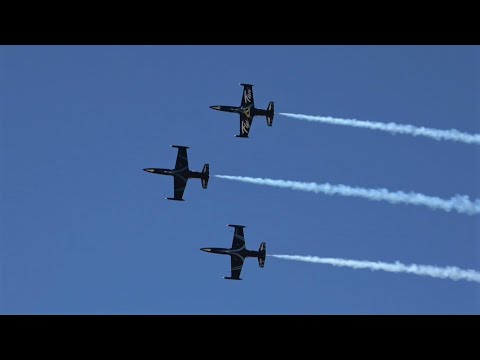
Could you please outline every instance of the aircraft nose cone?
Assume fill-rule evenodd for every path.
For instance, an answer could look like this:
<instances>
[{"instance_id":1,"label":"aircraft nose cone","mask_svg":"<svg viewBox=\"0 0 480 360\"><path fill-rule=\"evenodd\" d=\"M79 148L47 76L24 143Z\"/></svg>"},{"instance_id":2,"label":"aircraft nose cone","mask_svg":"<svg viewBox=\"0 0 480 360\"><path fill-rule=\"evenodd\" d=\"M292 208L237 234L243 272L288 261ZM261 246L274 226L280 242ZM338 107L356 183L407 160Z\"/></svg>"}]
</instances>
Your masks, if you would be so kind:
<instances>
[{"instance_id":1,"label":"aircraft nose cone","mask_svg":"<svg viewBox=\"0 0 480 360\"><path fill-rule=\"evenodd\" d=\"M154 171L154 170L150 168L145 168L142 170L148 172L153 173Z\"/></svg>"},{"instance_id":2,"label":"aircraft nose cone","mask_svg":"<svg viewBox=\"0 0 480 360\"><path fill-rule=\"evenodd\" d=\"M220 109L220 106L210 106L211 109L218 110Z\"/></svg>"},{"instance_id":3,"label":"aircraft nose cone","mask_svg":"<svg viewBox=\"0 0 480 360\"><path fill-rule=\"evenodd\" d=\"M201 248L200 250L207 252L210 252L212 250L209 248Z\"/></svg>"}]
</instances>

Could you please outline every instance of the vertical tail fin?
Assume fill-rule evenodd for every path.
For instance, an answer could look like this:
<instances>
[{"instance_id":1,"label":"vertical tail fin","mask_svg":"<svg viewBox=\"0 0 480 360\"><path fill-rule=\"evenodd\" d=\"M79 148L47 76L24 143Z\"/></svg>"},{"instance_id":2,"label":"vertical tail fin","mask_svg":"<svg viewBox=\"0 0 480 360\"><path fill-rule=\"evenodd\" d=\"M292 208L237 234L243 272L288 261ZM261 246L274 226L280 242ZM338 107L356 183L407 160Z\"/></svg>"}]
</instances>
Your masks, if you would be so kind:
<instances>
[{"instance_id":1,"label":"vertical tail fin","mask_svg":"<svg viewBox=\"0 0 480 360\"><path fill-rule=\"evenodd\" d=\"M202 184L202 188L207 189L209 178L209 165L208 163L204 165L202 172L203 177L201 179Z\"/></svg>"},{"instance_id":2,"label":"vertical tail fin","mask_svg":"<svg viewBox=\"0 0 480 360\"><path fill-rule=\"evenodd\" d=\"M272 126L273 122L274 114L274 102L272 101L270 102L269 103L267 109L267 113L266 117L267 123L268 126Z\"/></svg>"}]
</instances>

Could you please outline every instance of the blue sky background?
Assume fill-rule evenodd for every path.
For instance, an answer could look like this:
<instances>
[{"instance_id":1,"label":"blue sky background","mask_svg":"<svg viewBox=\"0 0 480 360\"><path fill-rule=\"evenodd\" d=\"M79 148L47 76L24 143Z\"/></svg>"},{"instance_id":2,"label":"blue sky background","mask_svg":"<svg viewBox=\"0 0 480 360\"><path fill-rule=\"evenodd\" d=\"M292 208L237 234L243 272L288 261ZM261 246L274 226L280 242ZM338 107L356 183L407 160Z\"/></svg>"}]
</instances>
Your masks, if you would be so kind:
<instances>
[{"instance_id":1,"label":"blue sky background","mask_svg":"<svg viewBox=\"0 0 480 360\"><path fill-rule=\"evenodd\" d=\"M480 314L480 286L475 283L336 267L267 258L265 269L259 268L256 259L246 259L240 282L221 279L230 272L230 257L199 252L200 247L230 247L234 229L225 227L227 223L244 224L247 248L256 250L264 240L269 254L309 255L364 260L426 264L480 270L480 218L425 208L287 190L211 178L207 191L202 189L199 180L190 180L182 203L163 199L173 195L173 178L143 173L144 167L174 167L176 152L170 145L189 145L190 169L200 171L204 163L210 163L210 173L321 182L419 192L448 199L458 193L480 198L480 150L478 146L330 125L317 124L276 115L272 128L266 126L265 118L255 118L248 140L234 137L239 127L238 115L209 110L209 105L239 105L241 96L240 82L253 83L256 106L264 109L272 99L277 111L407 124L480 133L480 47L451 46L0 46L1 194L1 274L0 313L7 314Z\"/></svg>"}]
</instances>

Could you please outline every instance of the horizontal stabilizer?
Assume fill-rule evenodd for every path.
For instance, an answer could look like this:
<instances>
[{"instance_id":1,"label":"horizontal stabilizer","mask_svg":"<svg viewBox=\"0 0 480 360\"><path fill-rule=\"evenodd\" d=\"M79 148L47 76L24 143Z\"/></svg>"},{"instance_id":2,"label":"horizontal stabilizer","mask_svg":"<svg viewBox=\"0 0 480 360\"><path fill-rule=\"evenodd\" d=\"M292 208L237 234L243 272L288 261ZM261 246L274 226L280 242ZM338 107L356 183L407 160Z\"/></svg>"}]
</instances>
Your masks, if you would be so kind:
<instances>
[{"instance_id":1,"label":"horizontal stabilizer","mask_svg":"<svg viewBox=\"0 0 480 360\"><path fill-rule=\"evenodd\" d=\"M186 201L182 198L178 199L180 198L169 198L171 197L165 199L171 200L182 201Z\"/></svg>"},{"instance_id":2,"label":"horizontal stabilizer","mask_svg":"<svg viewBox=\"0 0 480 360\"><path fill-rule=\"evenodd\" d=\"M240 83L239 85L244 86L253 86L253 84Z\"/></svg>"},{"instance_id":3,"label":"horizontal stabilizer","mask_svg":"<svg viewBox=\"0 0 480 360\"><path fill-rule=\"evenodd\" d=\"M187 146L171 145L171 147L178 148L182 148L189 149L189 147Z\"/></svg>"},{"instance_id":4,"label":"horizontal stabilizer","mask_svg":"<svg viewBox=\"0 0 480 360\"><path fill-rule=\"evenodd\" d=\"M266 117L267 123L268 126L272 126L273 122L274 114L274 101L270 102L267 108L267 113Z\"/></svg>"},{"instance_id":5,"label":"horizontal stabilizer","mask_svg":"<svg viewBox=\"0 0 480 360\"><path fill-rule=\"evenodd\" d=\"M227 277L223 277L224 279L235 280L244 280L240 278Z\"/></svg>"},{"instance_id":6,"label":"horizontal stabilizer","mask_svg":"<svg viewBox=\"0 0 480 360\"><path fill-rule=\"evenodd\" d=\"M202 171L202 175L203 177L201 179L202 184L202 188L207 189L208 185L209 177L209 164L205 164Z\"/></svg>"},{"instance_id":7,"label":"horizontal stabilizer","mask_svg":"<svg viewBox=\"0 0 480 360\"><path fill-rule=\"evenodd\" d=\"M248 135L235 135L235 137L244 138L248 138Z\"/></svg>"},{"instance_id":8,"label":"horizontal stabilizer","mask_svg":"<svg viewBox=\"0 0 480 360\"><path fill-rule=\"evenodd\" d=\"M260 267L263 268L265 263L266 255L266 243L264 242L263 241L260 245L258 253L259 253L258 258L258 262Z\"/></svg>"},{"instance_id":9,"label":"horizontal stabilizer","mask_svg":"<svg viewBox=\"0 0 480 360\"><path fill-rule=\"evenodd\" d=\"M228 224L227 225L228 227L241 228L247 227L243 225Z\"/></svg>"}]
</instances>

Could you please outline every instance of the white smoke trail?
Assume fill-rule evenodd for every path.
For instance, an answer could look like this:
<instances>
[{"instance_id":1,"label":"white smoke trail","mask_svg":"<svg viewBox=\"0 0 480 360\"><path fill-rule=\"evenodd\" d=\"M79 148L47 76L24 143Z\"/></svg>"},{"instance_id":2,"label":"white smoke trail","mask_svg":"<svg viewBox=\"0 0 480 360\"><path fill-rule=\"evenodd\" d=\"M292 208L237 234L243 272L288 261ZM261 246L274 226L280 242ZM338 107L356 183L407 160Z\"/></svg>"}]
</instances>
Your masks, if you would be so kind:
<instances>
[{"instance_id":1,"label":"white smoke trail","mask_svg":"<svg viewBox=\"0 0 480 360\"><path fill-rule=\"evenodd\" d=\"M321 122L331 124L356 127L385 131L394 134L406 134L414 136L423 136L438 140L446 140L462 142L468 144L475 144L480 145L480 134L472 134L461 132L455 129L443 130L422 127L418 127L411 125L405 125L393 123L386 123L349 119L337 118L321 116L316 116L288 113L278 113L288 117L310 121Z\"/></svg>"},{"instance_id":2,"label":"white smoke trail","mask_svg":"<svg viewBox=\"0 0 480 360\"><path fill-rule=\"evenodd\" d=\"M444 199L413 192L407 193L401 191L391 192L384 188L372 189L353 187L341 184L337 185L326 183L322 184L293 181L246 177L240 176L214 175L219 178L269 186L319 193L330 195L338 195L364 198L377 201L386 201L395 204L401 203L405 204L426 206L432 209L443 210L449 212L454 210L459 213L471 215L480 214L480 199L471 201L467 195L457 195L449 199Z\"/></svg>"},{"instance_id":3,"label":"white smoke trail","mask_svg":"<svg viewBox=\"0 0 480 360\"><path fill-rule=\"evenodd\" d=\"M476 282L480 283L480 272L473 270L464 270L457 267L450 266L446 267L441 267L426 265L420 265L414 264L406 265L399 262L392 263L365 261L352 260L336 258L324 258L313 256L285 255L268 255L276 258L290 260L322 264L327 264L335 266L348 267L356 269L369 269L373 271L378 270L397 273L406 273L437 278L455 280L463 280Z\"/></svg>"}]
</instances>

